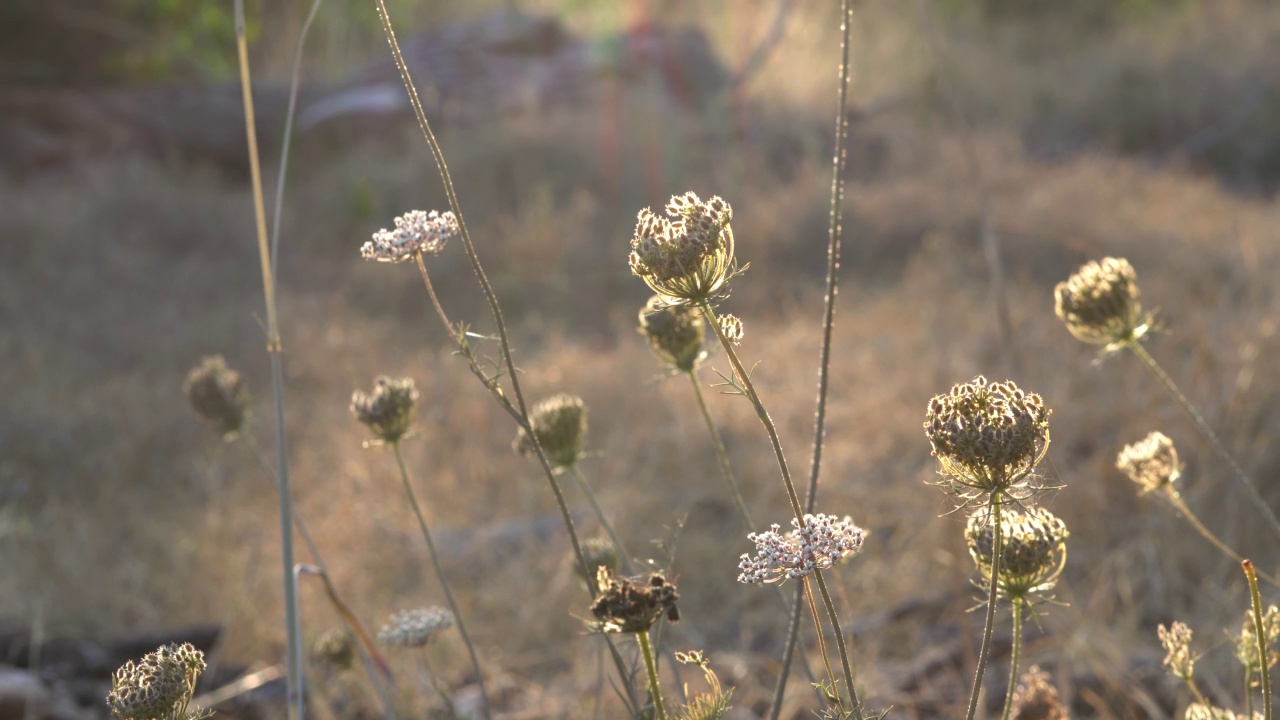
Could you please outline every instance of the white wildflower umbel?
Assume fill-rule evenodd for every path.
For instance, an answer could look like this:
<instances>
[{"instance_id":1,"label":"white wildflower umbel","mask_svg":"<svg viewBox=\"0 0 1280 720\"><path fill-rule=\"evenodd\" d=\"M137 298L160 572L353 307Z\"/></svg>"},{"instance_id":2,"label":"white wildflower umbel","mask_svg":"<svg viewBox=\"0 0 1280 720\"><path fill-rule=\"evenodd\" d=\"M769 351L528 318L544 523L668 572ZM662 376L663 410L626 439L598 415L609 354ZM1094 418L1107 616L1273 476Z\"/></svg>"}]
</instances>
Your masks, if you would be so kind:
<instances>
[{"instance_id":1,"label":"white wildflower umbel","mask_svg":"<svg viewBox=\"0 0 1280 720\"><path fill-rule=\"evenodd\" d=\"M381 229L372 235L372 240L360 247L363 259L397 263L411 260L420 255L436 255L443 249L447 241L457 236L460 231L458 220L452 212L444 212L414 210L394 219L395 230Z\"/></svg>"},{"instance_id":2,"label":"white wildflower umbel","mask_svg":"<svg viewBox=\"0 0 1280 720\"><path fill-rule=\"evenodd\" d=\"M717 196L703 202L693 191L679 196L673 196L665 208L666 217L658 216L649 207L639 212L628 261L632 272L641 279L668 304L677 305L687 303L695 305L714 300L724 294L726 284L738 271L734 256L734 238L730 225L732 210L728 202Z\"/></svg>"},{"instance_id":3,"label":"white wildflower umbel","mask_svg":"<svg viewBox=\"0 0 1280 720\"><path fill-rule=\"evenodd\" d=\"M410 647L419 647L425 645L454 624L454 614L443 607L432 606L405 610L394 613L391 617L389 625L384 625L378 635L378 640L387 645Z\"/></svg>"},{"instance_id":4,"label":"white wildflower umbel","mask_svg":"<svg viewBox=\"0 0 1280 720\"><path fill-rule=\"evenodd\" d=\"M858 553L865 533L847 517L840 519L832 515L820 514L805 514L803 525L795 517L790 521L794 529L784 535L779 533L780 525L772 523L770 531L749 534L748 539L755 543L758 551L755 558L743 553L739 563L739 582L759 585L805 577L817 570L827 569L843 558Z\"/></svg>"}]
</instances>

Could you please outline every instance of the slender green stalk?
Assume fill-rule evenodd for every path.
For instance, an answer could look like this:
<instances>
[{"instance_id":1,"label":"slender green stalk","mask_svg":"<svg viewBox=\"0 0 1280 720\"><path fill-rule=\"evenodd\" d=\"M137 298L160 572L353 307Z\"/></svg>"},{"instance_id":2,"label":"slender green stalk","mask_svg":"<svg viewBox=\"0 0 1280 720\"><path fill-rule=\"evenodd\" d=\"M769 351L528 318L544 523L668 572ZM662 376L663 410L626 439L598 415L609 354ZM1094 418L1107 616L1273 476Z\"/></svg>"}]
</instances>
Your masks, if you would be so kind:
<instances>
[{"instance_id":1,"label":"slender green stalk","mask_svg":"<svg viewBox=\"0 0 1280 720\"><path fill-rule=\"evenodd\" d=\"M1148 352L1138 339L1131 339L1125 345L1150 371L1174 398L1191 419L1199 432L1208 440L1218 454L1230 467L1239 483L1243 485L1252 502L1265 516L1276 535L1280 538L1280 520L1263 498L1255 485L1195 407L1180 390L1171 378Z\"/></svg>"},{"instance_id":2,"label":"slender green stalk","mask_svg":"<svg viewBox=\"0 0 1280 720\"><path fill-rule=\"evenodd\" d=\"M692 369L685 373L688 377L715 449L720 466L722 476L728 486L744 526L749 532L754 530L754 525L739 487L737 483L722 439L709 410L695 372Z\"/></svg>"},{"instance_id":3,"label":"slender green stalk","mask_svg":"<svg viewBox=\"0 0 1280 720\"><path fill-rule=\"evenodd\" d=\"M853 667L847 647L844 633L821 571L815 569L813 576L822 595L828 615L828 619L832 626L842 664L842 668L851 704L857 720L862 720L863 712L856 688Z\"/></svg>"},{"instance_id":4,"label":"slender green stalk","mask_svg":"<svg viewBox=\"0 0 1280 720\"><path fill-rule=\"evenodd\" d=\"M1222 553L1239 563L1244 561L1244 558L1229 547L1206 527L1192 511L1180 494L1170 486L1166 486L1165 496L1174 507L1198 533ZM1276 587L1280 587L1280 580L1269 574L1257 572L1258 577Z\"/></svg>"},{"instance_id":5,"label":"slender green stalk","mask_svg":"<svg viewBox=\"0 0 1280 720\"><path fill-rule=\"evenodd\" d=\"M400 473L403 486L418 522L423 537L426 542L435 573L456 621L457 627L469 654L477 678L483 714L487 719L492 717L488 695L478 657L449 582L441 564L431 534L409 478L407 467L404 461L400 441L391 443Z\"/></svg>"},{"instance_id":6,"label":"slender green stalk","mask_svg":"<svg viewBox=\"0 0 1280 720\"><path fill-rule=\"evenodd\" d=\"M1013 598L1012 603L1013 609L1012 616L1012 648L1009 675L1002 720L1010 720L1012 708L1012 703L1017 683L1022 643L1023 605L1021 598Z\"/></svg>"},{"instance_id":7,"label":"slender green stalk","mask_svg":"<svg viewBox=\"0 0 1280 720\"><path fill-rule=\"evenodd\" d=\"M972 691L965 720L973 720L975 716L991 645L998 597L998 579L1003 551L1002 544L1000 517L1001 505L1000 490L992 493L989 505L993 527L993 540L991 569L989 577L989 595L983 636Z\"/></svg>"},{"instance_id":8,"label":"slender green stalk","mask_svg":"<svg viewBox=\"0 0 1280 720\"><path fill-rule=\"evenodd\" d=\"M649 681L650 694L653 699L657 720L667 720L655 662L648 631L643 631L636 634L645 663Z\"/></svg>"},{"instance_id":9,"label":"slender green stalk","mask_svg":"<svg viewBox=\"0 0 1280 720\"><path fill-rule=\"evenodd\" d=\"M1248 580L1252 606L1256 638L1258 642L1264 720L1272 720L1272 708L1269 666L1269 658L1266 629L1264 624L1262 603L1255 570L1252 562L1246 559L1242 562L1242 566Z\"/></svg>"},{"instance_id":10,"label":"slender green stalk","mask_svg":"<svg viewBox=\"0 0 1280 720\"><path fill-rule=\"evenodd\" d=\"M605 514L588 482L582 473L578 464L574 463L571 467L571 471L579 486L582 490L602 526L605 530L619 555L624 573L628 575L634 574L633 562L615 529Z\"/></svg>"},{"instance_id":11,"label":"slender green stalk","mask_svg":"<svg viewBox=\"0 0 1280 720\"><path fill-rule=\"evenodd\" d=\"M823 660L828 686L843 714L843 707L839 697L839 693L834 673L826 647L824 634L821 629L821 621L807 577L801 579L805 590L804 596L815 626L818 630L817 635L817 640L821 656Z\"/></svg>"},{"instance_id":12,"label":"slender green stalk","mask_svg":"<svg viewBox=\"0 0 1280 720\"><path fill-rule=\"evenodd\" d=\"M243 0L236 0L234 9L240 77L246 124L247 146L249 156L259 251L267 319L267 351L271 360L278 468L277 472L282 558L288 670L287 693L293 720L305 720L305 711L301 658L302 648L296 579L293 573L292 512L288 470L283 393L282 347L276 310L274 276L268 244L261 175L258 153L244 15Z\"/></svg>"}]
</instances>

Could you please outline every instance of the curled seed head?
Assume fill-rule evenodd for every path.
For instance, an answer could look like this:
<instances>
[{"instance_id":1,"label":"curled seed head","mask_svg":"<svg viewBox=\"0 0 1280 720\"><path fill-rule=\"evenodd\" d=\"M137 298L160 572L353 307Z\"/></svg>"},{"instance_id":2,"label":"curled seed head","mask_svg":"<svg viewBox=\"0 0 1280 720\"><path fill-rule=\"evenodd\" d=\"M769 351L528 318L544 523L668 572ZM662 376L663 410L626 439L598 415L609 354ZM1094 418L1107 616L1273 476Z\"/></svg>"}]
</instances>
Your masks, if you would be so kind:
<instances>
[{"instance_id":1,"label":"curled seed head","mask_svg":"<svg viewBox=\"0 0 1280 720\"><path fill-rule=\"evenodd\" d=\"M192 407L199 416L213 425L224 435L236 434L243 428L247 415L248 397L239 373L228 368L222 355L203 357L201 364L190 370L184 383L183 390Z\"/></svg>"},{"instance_id":2,"label":"curled seed head","mask_svg":"<svg viewBox=\"0 0 1280 720\"><path fill-rule=\"evenodd\" d=\"M531 409L529 421L535 437L554 468L568 468L577 463L584 451L588 426L587 409L582 399L576 396L562 393L542 400ZM515 443L515 449L523 456L534 455L533 442L524 428L520 428Z\"/></svg>"},{"instance_id":3,"label":"curled seed head","mask_svg":"<svg viewBox=\"0 0 1280 720\"><path fill-rule=\"evenodd\" d=\"M1069 716L1067 709L1060 697L1057 689L1050 680L1049 674L1034 665L1021 676L1011 699L1011 717L1015 720L1068 720Z\"/></svg>"},{"instance_id":4,"label":"curled seed head","mask_svg":"<svg viewBox=\"0 0 1280 720\"><path fill-rule=\"evenodd\" d=\"M454 624L454 616L449 610L438 606L432 606L398 611L391 616L389 624L383 626L378 635L378 640L386 645L408 647L420 647L426 645Z\"/></svg>"},{"instance_id":5,"label":"curled seed head","mask_svg":"<svg viewBox=\"0 0 1280 720\"><path fill-rule=\"evenodd\" d=\"M1193 633L1190 627L1179 621L1175 621L1167 628L1162 624L1158 626L1158 635L1160 642L1166 653L1163 664L1173 676L1185 681L1191 681L1194 676L1194 669L1195 657L1190 648Z\"/></svg>"},{"instance_id":6,"label":"curled seed head","mask_svg":"<svg viewBox=\"0 0 1280 720\"><path fill-rule=\"evenodd\" d=\"M375 381L372 394L357 390L352 395L351 410L358 421L367 426L378 439L388 443L398 442L409 429L413 420L413 410L419 395L412 378L394 379L381 375Z\"/></svg>"},{"instance_id":7,"label":"curled seed head","mask_svg":"<svg viewBox=\"0 0 1280 720\"><path fill-rule=\"evenodd\" d=\"M114 672L112 689L105 700L116 720L162 720L181 715L189 702L199 675L205 668L203 653L187 642L181 645L166 645L146 655L137 664L130 660Z\"/></svg>"},{"instance_id":8,"label":"curled seed head","mask_svg":"<svg viewBox=\"0 0 1280 720\"><path fill-rule=\"evenodd\" d=\"M363 259L397 263L411 260L420 255L436 255L442 250L447 242L459 234L460 227L456 217L452 212L440 213L434 210L428 213L420 210L414 210L394 219L395 230L381 229L372 235L372 240L360 247Z\"/></svg>"},{"instance_id":9,"label":"curled seed head","mask_svg":"<svg viewBox=\"0 0 1280 720\"><path fill-rule=\"evenodd\" d=\"M1143 313L1134 269L1126 259L1108 257L1100 261L1089 261L1066 281L1058 284L1055 289L1055 309L1058 316L1075 337L1087 343L1119 346L1137 340L1149 329L1150 316Z\"/></svg>"},{"instance_id":10,"label":"curled seed head","mask_svg":"<svg viewBox=\"0 0 1280 720\"><path fill-rule=\"evenodd\" d=\"M961 495L980 495L1009 490L1026 479L1044 454L1049 441L1049 418L1051 411L1037 394L1023 391L1011 381L990 383L982 376L977 376L973 381L953 386L949 393L935 396L927 407L924 429L941 466L942 474Z\"/></svg>"},{"instance_id":11,"label":"curled seed head","mask_svg":"<svg viewBox=\"0 0 1280 720\"><path fill-rule=\"evenodd\" d=\"M651 297L639 314L639 332L645 336L654 355L664 364L679 371L691 372L705 356L705 321L698 310L687 305L668 306L659 295Z\"/></svg>"},{"instance_id":12,"label":"curled seed head","mask_svg":"<svg viewBox=\"0 0 1280 720\"><path fill-rule=\"evenodd\" d=\"M776 522L768 531L748 534L748 539L756 544L757 556L741 555L738 582L758 585L805 577L815 571L829 568L842 559L856 554L861 548L865 533L847 516L843 518L819 513L805 515L803 524L795 518L790 521L794 529L785 534L779 533L780 527Z\"/></svg>"},{"instance_id":13,"label":"curled seed head","mask_svg":"<svg viewBox=\"0 0 1280 720\"><path fill-rule=\"evenodd\" d=\"M315 660L336 669L343 670L348 669L353 665L356 654L355 643L351 633L344 629L334 628L325 632L316 639L312 647L312 655Z\"/></svg>"},{"instance_id":14,"label":"curled seed head","mask_svg":"<svg viewBox=\"0 0 1280 720\"><path fill-rule=\"evenodd\" d=\"M742 321L736 316L729 314L725 314L718 317L720 328L726 339L735 344L739 344L744 335L745 330Z\"/></svg>"},{"instance_id":15,"label":"curled seed head","mask_svg":"<svg viewBox=\"0 0 1280 720\"><path fill-rule=\"evenodd\" d=\"M612 541L606 538L595 537L584 540L581 544L581 549L586 568L574 558L573 563L574 572L585 580L595 577L599 568L603 567L614 573L620 569L620 557Z\"/></svg>"},{"instance_id":16,"label":"curled seed head","mask_svg":"<svg viewBox=\"0 0 1280 720\"><path fill-rule=\"evenodd\" d=\"M1065 557L1065 541L1069 534L1064 522L1043 508L1032 508L1024 512L1010 508L1002 512L999 519L1001 531L1001 553L997 581L997 591L1002 597L1023 599L1033 593L1051 591L1063 568ZM970 515L966 529L966 540L984 586L990 576L993 559L994 527L990 520L990 513L982 511Z\"/></svg>"},{"instance_id":17,"label":"curled seed head","mask_svg":"<svg viewBox=\"0 0 1280 720\"><path fill-rule=\"evenodd\" d=\"M1262 671L1262 663L1260 657L1254 615L1251 610L1245 612L1244 620L1241 632L1237 640L1237 657L1248 673L1256 675ZM1277 660L1276 645L1280 637L1280 608L1272 604L1263 614L1262 620L1267 656L1267 668L1274 666Z\"/></svg>"},{"instance_id":18,"label":"curled seed head","mask_svg":"<svg viewBox=\"0 0 1280 720\"><path fill-rule=\"evenodd\" d=\"M639 212L628 261L632 272L641 279L668 304L699 303L715 300L725 294L726 284L738 271L734 256L734 241L731 227L732 211L728 203L717 196L703 202L695 193L689 192L679 196L673 196L665 208L666 217L661 217L648 208Z\"/></svg>"},{"instance_id":19,"label":"curled seed head","mask_svg":"<svg viewBox=\"0 0 1280 720\"><path fill-rule=\"evenodd\" d=\"M676 603L680 596L675 586L668 582L662 574L654 573L648 576L618 577L602 565L597 571L597 584L599 592L591 607L591 612L596 621L592 626L598 631L608 633L635 633L646 632L664 614L674 623L680 618Z\"/></svg>"},{"instance_id":20,"label":"curled seed head","mask_svg":"<svg viewBox=\"0 0 1280 720\"><path fill-rule=\"evenodd\" d=\"M1132 481L1141 487L1141 492L1145 493L1169 486L1180 477L1180 467L1175 446L1171 440L1161 432L1153 431L1139 442L1125 446L1117 457L1116 466Z\"/></svg>"}]
</instances>

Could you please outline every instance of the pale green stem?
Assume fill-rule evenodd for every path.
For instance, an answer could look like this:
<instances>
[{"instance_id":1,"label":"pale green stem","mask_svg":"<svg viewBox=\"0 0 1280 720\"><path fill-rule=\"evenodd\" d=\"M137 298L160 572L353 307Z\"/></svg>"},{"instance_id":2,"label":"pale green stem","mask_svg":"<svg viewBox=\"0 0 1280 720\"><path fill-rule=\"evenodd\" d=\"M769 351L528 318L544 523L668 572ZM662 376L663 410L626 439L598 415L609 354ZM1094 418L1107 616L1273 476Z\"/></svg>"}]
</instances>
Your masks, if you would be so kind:
<instances>
[{"instance_id":1,"label":"pale green stem","mask_svg":"<svg viewBox=\"0 0 1280 720\"><path fill-rule=\"evenodd\" d=\"M1000 490L992 493L989 505L993 527L993 539L991 569L989 577L989 595L983 636L970 700L965 720L973 720L975 716L991 645L998 597L998 582L1002 553L1002 543L1000 517L1001 504L999 496Z\"/></svg>"},{"instance_id":2,"label":"pale green stem","mask_svg":"<svg viewBox=\"0 0 1280 720\"><path fill-rule=\"evenodd\" d=\"M818 630L816 639L824 665L828 685L831 693L835 695L837 706L843 709L839 699L839 693L834 674L826 647L825 639L818 610L806 576L802 581L806 603L815 626ZM828 700L828 697L823 697L823 700Z\"/></svg>"},{"instance_id":3,"label":"pale green stem","mask_svg":"<svg viewBox=\"0 0 1280 720\"><path fill-rule=\"evenodd\" d=\"M603 528L605 530L619 555L624 573L631 576L634 570L631 558L612 524L607 518L594 493L580 469L579 465L575 462L570 469L572 474L582 490Z\"/></svg>"},{"instance_id":4,"label":"pale green stem","mask_svg":"<svg viewBox=\"0 0 1280 720\"><path fill-rule=\"evenodd\" d=\"M661 693L655 660L647 630L636 633L636 634L646 666L649 680L650 692L654 703L657 720L666 720L666 716L663 699Z\"/></svg>"},{"instance_id":5,"label":"pale green stem","mask_svg":"<svg viewBox=\"0 0 1280 720\"><path fill-rule=\"evenodd\" d=\"M1191 510L1176 490L1169 486L1165 486L1165 496L1175 508L1199 534L1213 545L1221 552L1238 563L1244 561L1243 557L1234 551L1208 529ZM1276 587L1280 587L1280 581L1273 576L1262 572L1257 572L1257 576Z\"/></svg>"},{"instance_id":6,"label":"pale green stem","mask_svg":"<svg viewBox=\"0 0 1280 720\"><path fill-rule=\"evenodd\" d=\"M1263 498L1255 485L1215 433L1201 414L1180 390L1171 378L1148 352L1138 339L1133 339L1123 345L1136 355L1174 398L1192 420L1197 429L1210 443L1218 454L1230 467L1239 483L1243 485L1252 502L1265 516L1274 532L1280 537L1280 520Z\"/></svg>"},{"instance_id":7,"label":"pale green stem","mask_svg":"<svg viewBox=\"0 0 1280 720\"><path fill-rule=\"evenodd\" d=\"M441 563L424 515L416 498L403 457L399 441L391 442L405 492L416 517L423 537L427 545L434 570L456 622L459 633L469 654L477 678L483 714L487 719L492 717L489 700L480 663L459 607Z\"/></svg>"},{"instance_id":8,"label":"pale green stem","mask_svg":"<svg viewBox=\"0 0 1280 720\"><path fill-rule=\"evenodd\" d=\"M846 645L846 640L821 570L815 569L813 575L823 598L828 615L829 622L832 624L842 665L845 681L848 686L848 692L856 720L863 720L863 712L855 684L855 678L852 664Z\"/></svg>"},{"instance_id":9,"label":"pale green stem","mask_svg":"<svg viewBox=\"0 0 1280 720\"><path fill-rule=\"evenodd\" d=\"M1272 720L1272 707L1267 636L1264 621L1262 603L1255 570L1253 565L1248 559L1241 563L1248 580L1252 604L1255 632L1258 644L1263 705L1264 720Z\"/></svg>"},{"instance_id":10,"label":"pale green stem","mask_svg":"<svg viewBox=\"0 0 1280 720\"><path fill-rule=\"evenodd\" d=\"M1012 645L1009 675L1002 720L1010 720L1013 699L1016 689L1022 645L1022 598L1012 598Z\"/></svg>"}]
</instances>

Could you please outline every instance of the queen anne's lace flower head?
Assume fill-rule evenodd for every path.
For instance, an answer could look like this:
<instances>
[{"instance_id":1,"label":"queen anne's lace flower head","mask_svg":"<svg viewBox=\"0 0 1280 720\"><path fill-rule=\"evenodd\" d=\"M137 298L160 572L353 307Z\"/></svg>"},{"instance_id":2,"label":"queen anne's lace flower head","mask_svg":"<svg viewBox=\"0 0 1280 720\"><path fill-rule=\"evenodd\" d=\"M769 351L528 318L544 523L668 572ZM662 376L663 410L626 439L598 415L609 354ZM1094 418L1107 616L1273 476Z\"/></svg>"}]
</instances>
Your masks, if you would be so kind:
<instances>
[{"instance_id":1,"label":"queen anne's lace flower head","mask_svg":"<svg viewBox=\"0 0 1280 720\"><path fill-rule=\"evenodd\" d=\"M166 720L183 717L200 674L205 668L203 653L187 642L180 645L166 645L146 655L137 663L128 661L113 674L112 689L106 700L112 714L117 720Z\"/></svg>"},{"instance_id":2,"label":"queen anne's lace flower head","mask_svg":"<svg viewBox=\"0 0 1280 720\"><path fill-rule=\"evenodd\" d=\"M199 416L209 422L225 435L237 434L243 427L247 418L248 397L240 374L228 367L221 354L203 358L201 364L189 372L183 386L183 390L192 407Z\"/></svg>"},{"instance_id":3,"label":"queen anne's lace flower head","mask_svg":"<svg viewBox=\"0 0 1280 720\"><path fill-rule=\"evenodd\" d=\"M626 577L616 577L606 566L597 567L597 584L599 592L591 607L591 612L596 621L593 625L594 629L606 633L636 633L647 632L664 613L671 622L676 622L681 618L676 604L679 598L678 590L662 574L654 573L648 576Z\"/></svg>"},{"instance_id":4,"label":"queen anne's lace flower head","mask_svg":"<svg viewBox=\"0 0 1280 720\"><path fill-rule=\"evenodd\" d=\"M360 249L363 259L397 263L411 260L420 255L436 255L442 250L447 242L459 234L460 228L456 216L451 212L440 213L434 210L428 212L414 210L394 219L395 230L381 229L372 235L372 240L365 243Z\"/></svg>"},{"instance_id":5,"label":"queen anne's lace flower head","mask_svg":"<svg viewBox=\"0 0 1280 720\"><path fill-rule=\"evenodd\" d=\"M741 555L738 582L758 585L805 577L815 571L829 568L842 559L859 552L865 533L847 517L840 519L832 515L820 514L805 514L803 524L795 517L790 521L794 529L784 535L779 533L780 525L772 524L770 530L747 535L757 548L757 556Z\"/></svg>"},{"instance_id":6,"label":"queen anne's lace flower head","mask_svg":"<svg viewBox=\"0 0 1280 720\"><path fill-rule=\"evenodd\" d=\"M1126 259L1109 257L1099 261L1089 261L1066 281L1058 284L1055 289L1055 309L1058 316L1074 336L1083 342L1117 347L1140 339L1149 329L1151 317L1143 312L1134 269Z\"/></svg>"},{"instance_id":7,"label":"queen anne's lace flower head","mask_svg":"<svg viewBox=\"0 0 1280 720\"><path fill-rule=\"evenodd\" d=\"M1157 431L1153 431L1141 441L1124 447L1117 457L1116 467L1141 488L1141 492L1145 493L1167 487L1177 480L1180 475L1180 467L1175 446L1167 436Z\"/></svg>"},{"instance_id":8,"label":"queen anne's lace flower head","mask_svg":"<svg viewBox=\"0 0 1280 720\"><path fill-rule=\"evenodd\" d=\"M1065 541L1069 534L1064 522L1045 509L1036 507L1023 511L1009 509L1001 513L999 520L1001 533L1000 544L1002 549L996 582L999 595L1010 598L1024 598L1033 593L1052 590L1065 564ZM994 527L986 510L970 515L966 530L966 540L985 587L990 578L994 557Z\"/></svg>"},{"instance_id":9,"label":"queen anne's lace flower head","mask_svg":"<svg viewBox=\"0 0 1280 720\"><path fill-rule=\"evenodd\" d=\"M534 454L533 438L535 437L552 466L557 469L573 467L584 454L588 427L587 408L582 398L572 395L561 393L538 402L530 411L529 420L533 436L520 427L514 445L517 452L523 456L530 456Z\"/></svg>"},{"instance_id":10,"label":"queen anne's lace flower head","mask_svg":"<svg viewBox=\"0 0 1280 720\"><path fill-rule=\"evenodd\" d=\"M693 191L679 196L673 196L665 208L666 217L659 216L647 208L639 212L628 261L632 272L641 279L668 304L698 304L716 299L724 294L726 282L739 271L734 258L734 241L731 226L732 210L728 202L717 196L703 202Z\"/></svg>"},{"instance_id":11,"label":"queen anne's lace flower head","mask_svg":"<svg viewBox=\"0 0 1280 720\"><path fill-rule=\"evenodd\" d=\"M389 443L398 442L409 429L413 420L413 410L419 395L412 378L393 379L385 376L376 378L372 394L357 390L352 395L351 410L357 420L368 427L379 440Z\"/></svg>"},{"instance_id":12,"label":"queen anne's lace flower head","mask_svg":"<svg viewBox=\"0 0 1280 720\"><path fill-rule=\"evenodd\" d=\"M661 297L654 295L639 312L639 332L645 336L654 355L663 363L673 369L685 372L691 372L706 355L705 344L705 322L700 311L687 305L669 305L663 302Z\"/></svg>"},{"instance_id":13,"label":"queen anne's lace flower head","mask_svg":"<svg viewBox=\"0 0 1280 720\"><path fill-rule=\"evenodd\" d=\"M384 625L378 635L379 641L387 645L410 647L418 647L426 645L454 624L454 616L449 610L438 606L430 606L399 611L393 614L388 625Z\"/></svg>"}]
</instances>

